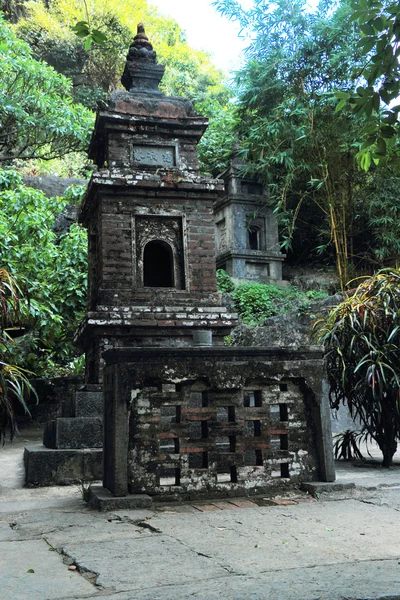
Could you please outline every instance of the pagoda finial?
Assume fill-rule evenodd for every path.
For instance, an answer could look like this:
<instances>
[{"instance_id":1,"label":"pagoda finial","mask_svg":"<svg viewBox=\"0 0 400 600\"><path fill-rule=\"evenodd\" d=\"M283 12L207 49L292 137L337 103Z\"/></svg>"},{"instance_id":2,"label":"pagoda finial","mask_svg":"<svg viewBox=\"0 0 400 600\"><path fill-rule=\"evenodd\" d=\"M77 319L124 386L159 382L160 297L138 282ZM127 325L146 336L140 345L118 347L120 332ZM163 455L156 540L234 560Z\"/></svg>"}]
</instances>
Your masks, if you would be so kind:
<instances>
[{"instance_id":1,"label":"pagoda finial","mask_svg":"<svg viewBox=\"0 0 400 600\"><path fill-rule=\"evenodd\" d=\"M158 85L164 73L164 67L157 64L156 53L146 34L143 23L139 23L137 27L137 34L134 38L133 42L130 46L126 59L126 65L121 80L124 87L130 92L139 91L154 93L158 93Z\"/></svg>"},{"instance_id":2,"label":"pagoda finial","mask_svg":"<svg viewBox=\"0 0 400 600\"><path fill-rule=\"evenodd\" d=\"M144 24L140 22L137 26L137 34L134 38L134 41L133 46L138 49L142 48L146 48L147 50L152 51L153 49L152 44L150 43L148 38L145 32Z\"/></svg>"}]
</instances>

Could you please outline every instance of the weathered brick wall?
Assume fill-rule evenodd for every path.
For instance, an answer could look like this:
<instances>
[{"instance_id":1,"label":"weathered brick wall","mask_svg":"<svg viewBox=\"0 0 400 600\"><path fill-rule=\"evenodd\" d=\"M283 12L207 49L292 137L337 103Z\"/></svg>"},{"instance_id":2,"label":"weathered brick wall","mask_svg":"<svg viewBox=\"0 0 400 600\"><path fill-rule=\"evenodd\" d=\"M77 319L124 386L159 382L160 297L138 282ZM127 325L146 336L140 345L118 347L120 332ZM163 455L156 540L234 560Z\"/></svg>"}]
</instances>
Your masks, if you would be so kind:
<instances>
[{"instance_id":1,"label":"weathered brick wall","mask_svg":"<svg viewBox=\"0 0 400 600\"><path fill-rule=\"evenodd\" d=\"M110 351L105 356L108 363L105 370L106 403L125 405L130 424L126 452L119 468L124 468L124 460L128 465L127 487L133 492L144 492L168 498L179 495L186 498L201 496L224 496L266 492L271 489L318 478L322 461L322 450L320 404L322 397L321 386L323 367L320 351L293 352L284 350L212 348L169 350L165 352L133 349ZM112 444L105 451L113 454Z\"/></svg>"},{"instance_id":2,"label":"weathered brick wall","mask_svg":"<svg viewBox=\"0 0 400 600\"><path fill-rule=\"evenodd\" d=\"M183 226L182 244L184 249L184 259L186 290L163 290L162 295L164 299L169 296L181 304L211 303L208 293L216 293L215 258L215 231L213 219L213 199L200 199L194 195L171 195L139 192L137 195L133 192L128 195L103 196L99 203L97 228L92 226L93 235L98 237L91 242L97 253L93 250L93 262L97 269L90 272L91 285L98 304L103 305L111 304L115 307L128 305L140 301L149 303L160 295L160 291L153 288L144 289L138 269L137 253L135 243L135 218L152 217L162 219L173 218L182 220Z\"/></svg>"},{"instance_id":3,"label":"weathered brick wall","mask_svg":"<svg viewBox=\"0 0 400 600\"><path fill-rule=\"evenodd\" d=\"M210 489L222 495L226 492L261 490L268 485L311 478L314 464L311 440L303 437L308 426L304 394L301 388L302 380L283 378L279 382L272 380L262 382L257 378L240 389L213 389L200 379L188 385L166 384L145 387L134 399L132 409L132 435L135 448L132 452L131 472L133 491L145 491L149 493L172 494L178 487L180 492L188 493ZM144 466L147 472L143 474Z\"/></svg>"}]
</instances>

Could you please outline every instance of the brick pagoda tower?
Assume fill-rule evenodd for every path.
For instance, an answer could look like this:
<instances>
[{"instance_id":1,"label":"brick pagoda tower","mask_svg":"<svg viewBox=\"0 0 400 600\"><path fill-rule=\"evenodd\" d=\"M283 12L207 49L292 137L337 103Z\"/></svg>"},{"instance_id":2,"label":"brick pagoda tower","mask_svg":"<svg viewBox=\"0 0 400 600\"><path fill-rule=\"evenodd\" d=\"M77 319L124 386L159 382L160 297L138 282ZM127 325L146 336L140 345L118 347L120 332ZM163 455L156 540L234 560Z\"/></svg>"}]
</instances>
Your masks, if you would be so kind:
<instances>
[{"instance_id":1,"label":"brick pagoda tower","mask_svg":"<svg viewBox=\"0 0 400 600\"><path fill-rule=\"evenodd\" d=\"M191 102L183 98L165 96L158 88L165 68L157 64L155 53L141 23L128 53L125 69L121 80L127 91L113 91L107 107L98 112L89 154L99 168L91 179L80 213L80 221L88 228L89 246L89 287L88 312L76 339L86 353L87 382L97 382L101 378L100 355L106 348L130 346L184 346L193 344L193 333L206 330L214 334L214 344L221 344L233 323L231 316L227 315L216 287L215 240L213 214L213 203L224 190L223 182L199 174L197 145L207 126L208 119L194 115Z\"/></svg>"}]
</instances>

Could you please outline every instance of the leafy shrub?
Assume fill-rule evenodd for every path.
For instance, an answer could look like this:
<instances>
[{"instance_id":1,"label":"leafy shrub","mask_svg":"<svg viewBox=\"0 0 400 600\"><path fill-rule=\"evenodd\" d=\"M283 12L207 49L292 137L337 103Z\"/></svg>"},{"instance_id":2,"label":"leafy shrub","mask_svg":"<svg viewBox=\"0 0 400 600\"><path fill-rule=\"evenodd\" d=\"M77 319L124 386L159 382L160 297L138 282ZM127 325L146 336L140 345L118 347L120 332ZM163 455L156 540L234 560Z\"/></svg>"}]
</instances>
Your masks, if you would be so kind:
<instances>
[{"instance_id":1,"label":"leafy shrub","mask_svg":"<svg viewBox=\"0 0 400 600\"><path fill-rule=\"evenodd\" d=\"M218 289L220 292L224 292L228 293L232 292L235 286L231 278L226 271L222 269L218 269L216 272L217 284Z\"/></svg>"},{"instance_id":2,"label":"leafy shrub","mask_svg":"<svg viewBox=\"0 0 400 600\"><path fill-rule=\"evenodd\" d=\"M360 449L360 442L365 440L365 436L362 432L349 430L347 430L334 436L334 455L336 460L346 460L350 461L356 459L364 460L364 457Z\"/></svg>"},{"instance_id":3,"label":"leafy shrub","mask_svg":"<svg viewBox=\"0 0 400 600\"><path fill-rule=\"evenodd\" d=\"M232 293L236 308L244 323L251 325L260 325L267 319L276 315L296 310L304 311L311 300L322 299L328 295L323 292L317 292L313 290L310 297L310 292L306 292L300 291L296 286L280 287L273 284L267 284L247 282L236 286Z\"/></svg>"},{"instance_id":4,"label":"leafy shrub","mask_svg":"<svg viewBox=\"0 0 400 600\"><path fill-rule=\"evenodd\" d=\"M6 431L8 430L12 440L17 430L15 415L15 403L21 404L26 413L30 414L26 402L27 397L32 393L37 397L36 393L28 379L30 373L10 363L9 351L12 343L10 333L19 322L22 296L22 292L14 277L6 269L0 269L0 442L5 440Z\"/></svg>"}]
</instances>

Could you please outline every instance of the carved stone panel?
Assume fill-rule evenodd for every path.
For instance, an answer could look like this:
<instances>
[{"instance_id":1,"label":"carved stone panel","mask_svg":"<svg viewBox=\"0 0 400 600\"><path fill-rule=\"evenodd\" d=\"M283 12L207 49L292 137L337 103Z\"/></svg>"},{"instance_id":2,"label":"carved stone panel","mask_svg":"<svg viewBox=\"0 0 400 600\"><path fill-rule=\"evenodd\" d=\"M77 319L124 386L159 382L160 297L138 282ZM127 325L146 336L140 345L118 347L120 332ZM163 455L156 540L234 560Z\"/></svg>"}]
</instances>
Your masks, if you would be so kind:
<instances>
[{"instance_id":1,"label":"carved stone panel","mask_svg":"<svg viewBox=\"0 0 400 600\"><path fill-rule=\"evenodd\" d=\"M135 225L136 271L137 287L169 287L181 290L185 288L184 257L182 218L178 217L174 218L159 216L135 216ZM161 252L161 260L157 260L157 251ZM155 264L150 264L153 259ZM162 259L163 253L166 259ZM165 272L170 270L170 274Z\"/></svg>"}]
</instances>

